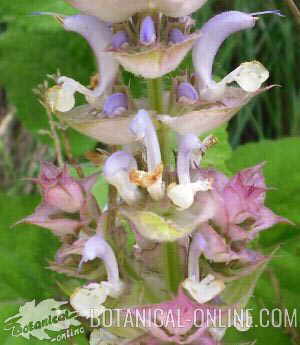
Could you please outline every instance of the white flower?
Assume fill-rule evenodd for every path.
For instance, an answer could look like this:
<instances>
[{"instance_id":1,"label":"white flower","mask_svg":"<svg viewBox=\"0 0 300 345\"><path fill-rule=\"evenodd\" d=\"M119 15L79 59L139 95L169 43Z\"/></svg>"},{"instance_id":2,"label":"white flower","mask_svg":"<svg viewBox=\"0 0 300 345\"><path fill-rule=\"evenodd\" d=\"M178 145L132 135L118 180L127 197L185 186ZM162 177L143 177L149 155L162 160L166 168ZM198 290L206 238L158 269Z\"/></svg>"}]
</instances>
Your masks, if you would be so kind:
<instances>
[{"instance_id":1,"label":"white flower","mask_svg":"<svg viewBox=\"0 0 300 345\"><path fill-rule=\"evenodd\" d=\"M225 285L223 281L222 280L218 280L212 275L210 274L207 276L201 281L200 282L189 278L187 279L183 282L183 286L196 301L202 304L207 302L211 300L218 295L225 289Z\"/></svg>"}]
</instances>

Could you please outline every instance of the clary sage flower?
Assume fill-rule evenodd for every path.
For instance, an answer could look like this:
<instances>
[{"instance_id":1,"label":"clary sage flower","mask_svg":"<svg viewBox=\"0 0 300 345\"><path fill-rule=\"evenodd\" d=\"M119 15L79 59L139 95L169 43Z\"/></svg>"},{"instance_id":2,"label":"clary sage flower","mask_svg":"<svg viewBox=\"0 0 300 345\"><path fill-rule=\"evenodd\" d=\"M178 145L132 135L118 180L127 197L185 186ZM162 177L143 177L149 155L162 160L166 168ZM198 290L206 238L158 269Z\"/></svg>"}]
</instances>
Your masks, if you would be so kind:
<instances>
[{"instance_id":1,"label":"clary sage flower","mask_svg":"<svg viewBox=\"0 0 300 345\"><path fill-rule=\"evenodd\" d=\"M182 116L172 116L166 115L160 116L160 120L167 124L174 130L181 134L193 133L199 135L207 132L219 126L228 121L245 105L255 96L269 89L260 87L269 77L269 72L262 64L257 61L252 61L243 63L219 82L214 81L212 75L212 70L215 57L222 43L232 34L239 31L253 28L259 18L260 13L249 14L237 11L228 11L220 14L214 17L204 24L201 30L201 36L197 41L193 49L193 63L195 70L195 81L194 85L187 81L179 82L175 91L178 103L177 107ZM233 82L237 83L239 87L230 86ZM275 10L275 14L279 13Z\"/></svg>"},{"instance_id":2,"label":"clary sage flower","mask_svg":"<svg viewBox=\"0 0 300 345\"><path fill-rule=\"evenodd\" d=\"M49 267L59 273L72 278L71 284L66 278L61 284L64 291L70 292L70 305L83 318L95 320L94 310L100 315L113 308L121 309L121 321L126 313L145 313L147 325L122 327L114 316L112 327L98 327L88 330L90 345L162 345L170 343L192 345L221 345L228 327L233 325L242 332L251 327L252 316L243 317L238 324L227 315L228 311L240 312L245 307L254 290L256 281L272 255L248 246L263 231L280 222L289 222L265 206L265 196L268 190L262 174L262 164L243 170L230 179L212 166L204 169L203 159L211 154L210 147L218 144L218 139L207 133L227 122L255 96L271 88L263 86L270 73L259 61L244 62L217 81L213 73L214 60L222 44L233 33L254 28L261 14L280 14L277 10L252 13L229 11L218 14L203 25L200 31L195 31L191 14L202 6L207 0L141 0L135 1L67 0L83 13L70 16L52 14L65 30L77 33L87 40L96 58L98 73L88 88L68 76L56 76L54 85L42 93L41 103L64 124L108 146L106 157L101 164L100 172L80 179L72 176L67 165L60 169L50 162L42 162L40 175L34 181L40 186L42 201L33 214L20 221L49 229L59 238L61 245ZM148 80L148 98L133 99L130 85L125 85L122 76L123 69ZM179 73L167 87L159 78L176 69L192 49L194 73ZM101 210L91 190L101 173L109 190L107 204ZM172 322L164 324L173 312L180 316L180 327ZM85 96L86 103L80 106L76 103L77 92ZM245 276L247 283L233 296L236 284L242 284ZM207 316L208 312L216 315L214 322ZM227 322L223 328L215 325L219 321ZM199 136L205 133L209 135L200 140Z\"/></svg>"}]
</instances>

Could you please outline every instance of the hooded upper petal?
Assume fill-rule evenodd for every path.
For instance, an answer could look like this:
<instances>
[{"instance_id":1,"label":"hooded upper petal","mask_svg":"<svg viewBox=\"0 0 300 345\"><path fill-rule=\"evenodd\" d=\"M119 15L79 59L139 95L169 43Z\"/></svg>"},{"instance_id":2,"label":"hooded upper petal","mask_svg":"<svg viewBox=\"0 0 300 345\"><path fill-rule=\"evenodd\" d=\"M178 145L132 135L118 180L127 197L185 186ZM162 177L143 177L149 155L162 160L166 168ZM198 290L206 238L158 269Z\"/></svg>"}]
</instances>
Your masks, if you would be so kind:
<instances>
[{"instance_id":1,"label":"hooded upper petal","mask_svg":"<svg viewBox=\"0 0 300 345\"><path fill-rule=\"evenodd\" d=\"M151 0L153 1L145 0L127 0L125 5L123 0L110 0L109 2L102 0L65 0L75 7L87 14L94 15L105 21L112 22L120 22L127 19L136 13L144 11L155 10L171 17L180 17L188 15L200 8L208 0Z\"/></svg>"}]
</instances>

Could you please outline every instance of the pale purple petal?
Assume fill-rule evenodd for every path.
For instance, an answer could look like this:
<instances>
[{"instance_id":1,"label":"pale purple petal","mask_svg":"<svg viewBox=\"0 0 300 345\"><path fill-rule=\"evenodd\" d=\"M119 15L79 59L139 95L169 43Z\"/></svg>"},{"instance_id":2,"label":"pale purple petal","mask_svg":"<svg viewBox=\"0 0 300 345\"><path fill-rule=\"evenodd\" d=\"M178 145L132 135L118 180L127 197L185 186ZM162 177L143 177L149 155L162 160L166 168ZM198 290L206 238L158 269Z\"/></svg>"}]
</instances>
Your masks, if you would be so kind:
<instances>
[{"instance_id":1,"label":"pale purple petal","mask_svg":"<svg viewBox=\"0 0 300 345\"><path fill-rule=\"evenodd\" d=\"M215 57L222 43L232 34L239 31L252 28L255 26L256 18L249 14L237 11L227 11L229 12L224 12L210 19L201 29L202 34L195 45L193 51L193 62L200 90L210 87L214 84L212 77L212 70Z\"/></svg>"},{"instance_id":2,"label":"pale purple petal","mask_svg":"<svg viewBox=\"0 0 300 345\"><path fill-rule=\"evenodd\" d=\"M105 51L110 45L112 40L113 34L111 29L107 23L103 22L96 17L85 15L66 16L63 22L64 28L68 31L73 31L83 36L89 43L96 57L100 78L100 84L92 91L88 89L84 90L86 94L95 97L99 96L112 84L116 77L118 70L118 64L109 52Z\"/></svg>"},{"instance_id":3,"label":"pale purple petal","mask_svg":"<svg viewBox=\"0 0 300 345\"><path fill-rule=\"evenodd\" d=\"M103 260L106 269L108 281L113 284L118 284L120 280L119 277L119 273L118 264L114 253L111 247L105 240L101 235L97 234L89 239L85 244L83 250L82 255L82 259L79 267L81 267L83 263L93 260L97 258Z\"/></svg>"}]
</instances>

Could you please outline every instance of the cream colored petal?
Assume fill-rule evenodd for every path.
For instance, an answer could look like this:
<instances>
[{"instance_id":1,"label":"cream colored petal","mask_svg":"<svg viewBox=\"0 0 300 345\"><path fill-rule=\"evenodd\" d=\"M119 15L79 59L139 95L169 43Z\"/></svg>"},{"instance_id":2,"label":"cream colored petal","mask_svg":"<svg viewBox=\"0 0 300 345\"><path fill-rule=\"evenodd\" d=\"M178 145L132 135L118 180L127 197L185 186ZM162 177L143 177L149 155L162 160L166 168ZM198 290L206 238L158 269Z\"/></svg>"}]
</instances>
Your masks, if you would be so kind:
<instances>
[{"instance_id":1,"label":"cream colored petal","mask_svg":"<svg viewBox=\"0 0 300 345\"><path fill-rule=\"evenodd\" d=\"M223 79L220 84L229 83L235 81L244 91L249 92L256 92L261 86L269 77L269 72L260 62L256 61L247 62L243 63L237 68Z\"/></svg>"},{"instance_id":2,"label":"cream colored petal","mask_svg":"<svg viewBox=\"0 0 300 345\"><path fill-rule=\"evenodd\" d=\"M105 285L96 283L92 283L75 290L75 292L71 295L70 299L70 303L80 316L88 318L92 317L92 310L96 310L99 315L103 313L106 308L102 305L105 301L109 293L109 289Z\"/></svg>"},{"instance_id":3,"label":"cream colored petal","mask_svg":"<svg viewBox=\"0 0 300 345\"><path fill-rule=\"evenodd\" d=\"M62 113L56 113L60 120L64 122L72 128L80 132L81 133L99 141L111 145L123 145L135 141L135 138L129 130L129 126L132 119L131 117L103 118L98 118L93 107L89 105L81 105L68 112Z\"/></svg>"},{"instance_id":4,"label":"cream colored petal","mask_svg":"<svg viewBox=\"0 0 300 345\"><path fill-rule=\"evenodd\" d=\"M168 197L172 200L172 202L182 210L189 208L193 204L194 200L195 193L199 191L207 191L212 188L211 187L211 182L207 180L200 181L200 180L194 183L184 184L172 184L168 186L167 193Z\"/></svg>"},{"instance_id":5,"label":"cream colored petal","mask_svg":"<svg viewBox=\"0 0 300 345\"><path fill-rule=\"evenodd\" d=\"M48 104L52 112L58 111L62 112L66 112L71 110L75 105L75 97L74 95L76 90L75 90L71 87L66 87L58 85L55 86L47 90L46 95L46 101Z\"/></svg>"},{"instance_id":6,"label":"cream colored petal","mask_svg":"<svg viewBox=\"0 0 300 345\"><path fill-rule=\"evenodd\" d=\"M116 52L113 53L114 56L124 68L138 76L151 79L157 78L169 73L178 67L178 66L192 47L195 41L199 37L199 33L191 35L190 38L181 43L172 45L165 47L156 47L147 51L138 53Z\"/></svg>"},{"instance_id":7,"label":"cream colored petal","mask_svg":"<svg viewBox=\"0 0 300 345\"><path fill-rule=\"evenodd\" d=\"M187 279L183 282L183 286L198 303L205 303L209 301L218 295L225 289L225 285L223 281L222 280L218 280L212 275L208 275L208 276L203 279L203 280L199 282L191 279Z\"/></svg>"}]
</instances>

